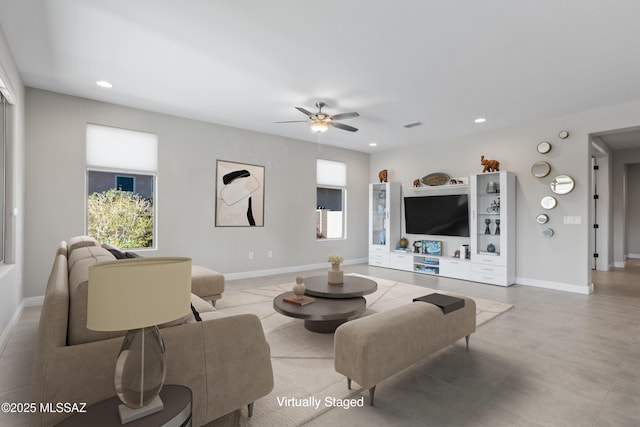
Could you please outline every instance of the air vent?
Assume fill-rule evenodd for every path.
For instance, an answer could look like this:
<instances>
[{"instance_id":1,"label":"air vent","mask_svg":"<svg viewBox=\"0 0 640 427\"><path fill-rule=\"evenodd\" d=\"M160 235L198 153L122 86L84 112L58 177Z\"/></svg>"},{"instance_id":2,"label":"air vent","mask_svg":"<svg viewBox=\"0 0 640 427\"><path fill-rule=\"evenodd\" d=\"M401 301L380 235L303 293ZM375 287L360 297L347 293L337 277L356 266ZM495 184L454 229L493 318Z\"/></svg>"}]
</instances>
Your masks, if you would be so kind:
<instances>
[{"instance_id":1,"label":"air vent","mask_svg":"<svg viewBox=\"0 0 640 427\"><path fill-rule=\"evenodd\" d=\"M417 121L416 122L408 123L403 125L403 127L407 128L407 129L422 125L424 123Z\"/></svg>"}]
</instances>

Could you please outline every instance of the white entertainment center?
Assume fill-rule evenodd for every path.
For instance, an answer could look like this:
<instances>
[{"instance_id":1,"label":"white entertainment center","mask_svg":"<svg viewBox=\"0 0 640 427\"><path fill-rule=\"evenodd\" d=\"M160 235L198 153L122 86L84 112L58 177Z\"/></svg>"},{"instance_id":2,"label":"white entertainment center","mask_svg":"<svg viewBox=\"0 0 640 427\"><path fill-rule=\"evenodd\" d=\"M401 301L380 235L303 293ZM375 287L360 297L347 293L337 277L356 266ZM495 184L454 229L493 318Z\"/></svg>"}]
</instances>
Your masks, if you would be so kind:
<instances>
[{"instance_id":1,"label":"white entertainment center","mask_svg":"<svg viewBox=\"0 0 640 427\"><path fill-rule=\"evenodd\" d=\"M451 184L436 186L421 186L405 192L404 197L424 197L460 194L468 194L468 239L443 235L424 235L424 240L439 241L452 252L452 242L462 241L469 246L470 258L454 257L445 253L440 255L424 252L422 247L417 254L411 244L404 252L396 249L401 239L403 206L402 190L399 183L388 183L370 184L369 199L369 265L479 282L503 286L509 286L515 283L515 174L508 172L490 172L472 175L464 184Z\"/></svg>"}]
</instances>

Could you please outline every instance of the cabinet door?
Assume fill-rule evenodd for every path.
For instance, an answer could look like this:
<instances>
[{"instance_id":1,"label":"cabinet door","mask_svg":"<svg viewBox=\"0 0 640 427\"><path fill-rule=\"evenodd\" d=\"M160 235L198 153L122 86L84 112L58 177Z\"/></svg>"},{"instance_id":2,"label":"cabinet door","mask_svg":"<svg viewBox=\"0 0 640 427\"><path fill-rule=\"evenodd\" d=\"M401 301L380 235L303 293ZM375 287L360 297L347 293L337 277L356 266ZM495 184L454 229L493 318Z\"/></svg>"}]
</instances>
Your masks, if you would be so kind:
<instances>
[{"instance_id":1,"label":"cabinet door","mask_svg":"<svg viewBox=\"0 0 640 427\"><path fill-rule=\"evenodd\" d=\"M409 253L393 253L393 251L390 255L389 264L390 268L401 270L412 271L413 269L413 255Z\"/></svg>"},{"instance_id":2,"label":"cabinet door","mask_svg":"<svg viewBox=\"0 0 640 427\"><path fill-rule=\"evenodd\" d=\"M443 258L440 263L440 275L446 277L456 278L465 280L469 280L471 276L471 265L469 261L449 258Z\"/></svg>"},{"instance_id":3,"label":"cabinet door","mask_svg":"<svg viewBox=\"0 0 640 427\"><path fill-rule=\"evenodd\" d=\"M473 175L471 177L471 198L472 202L471 235L472 242L471 253L473 261L477 261L479 257L502 257L507 249L506 240L506 210L502 204L503 193L506 196L507 188L506 173L495 172ZM504 265L504 261L498 262Z\"/></svg>"},{"instance_id":4,"label":"cabinet door","mask_svg":"<svg viewBox=\"0 0 640 427\"><path fill-rule=\"evenodd\" d=\"M389 208L388 193L388 187L386 183L382 183L378 184L370 184L370 198L369 202L370 212L370 232L369 241L372 246L378 245L384 247L388 246L388 212Z\"/></svg>"}]
</instances>

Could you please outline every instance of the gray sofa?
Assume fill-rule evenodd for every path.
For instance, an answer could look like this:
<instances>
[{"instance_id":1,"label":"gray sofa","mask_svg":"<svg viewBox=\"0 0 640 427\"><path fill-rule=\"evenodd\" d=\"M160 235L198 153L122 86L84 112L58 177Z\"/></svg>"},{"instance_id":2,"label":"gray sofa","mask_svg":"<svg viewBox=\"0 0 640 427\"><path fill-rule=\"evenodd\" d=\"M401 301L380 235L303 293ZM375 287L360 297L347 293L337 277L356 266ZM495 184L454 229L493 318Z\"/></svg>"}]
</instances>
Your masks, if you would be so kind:
<instances>
[{"instance_id":1,"label":"gray sofa","mask_svg":"<svg viewBox=\"0 0 640 427\"><path fill-rule=\"evenodd\" d=\"M78 237L58 245L42 308L37 346L32 373L32 401L37 404L53 402L72 402L92 404L115 395L114 382L115 363L125 332L115 333L90 331L86 327L86 314L88 266L97 262L116 259L109 251L96 245L86 238ZM188 316L161 329L166 349L166 384L179 384L189 387L193 394L192 422L194 426L200 426L246 405L252 406L254 401L268 394L273 389L273 375L269 350L259 318L253 314L227 315L192 293L192 302L203 321L197 322L193 316ZM63 413L34 413L31 421L32 426L51 426L71 415ZM149 302L153 303L153 296L149 295Z\"/></svg>"}]
</instances>

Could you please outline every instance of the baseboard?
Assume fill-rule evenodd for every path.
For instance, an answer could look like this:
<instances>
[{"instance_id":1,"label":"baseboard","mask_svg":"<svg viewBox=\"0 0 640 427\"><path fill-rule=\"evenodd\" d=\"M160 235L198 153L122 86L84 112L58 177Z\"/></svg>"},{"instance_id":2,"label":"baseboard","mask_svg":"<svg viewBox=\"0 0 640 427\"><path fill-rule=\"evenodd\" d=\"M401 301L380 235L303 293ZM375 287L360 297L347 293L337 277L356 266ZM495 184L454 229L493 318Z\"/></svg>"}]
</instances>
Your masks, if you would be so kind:
<instances>
[{"instance_id":1,"label":"baseboard","mask_svg":"<svg viewBox=\"0 0 640 427\"><path fill-rule=\"evenodd\" d=\"M558 282L546 281L542 280L517 277L516 280L516 284L542 288L562 291L575 293L588 295L593 293L594 287L592 283L587 286L583 286Z\"/></svg>"},{"instance_id":2,"label":"baseboard","mask_svg":"<svg viewBox=\"0 0 640 427\"><path fill-rule=\"evenodd\" d=\"M617 268L625 268L626 264L624 261L620 262L621 261L617 261L613 263L613 266Z\"/></svg>"},{"instance_id":3,"label":"baseboard","mask_svg":"<svg viewBox=\"0 0 640 427\"><path fill-rule=\"evenodd\" d=\"M640 259L640 254L629 253L628 255L627 253L627 258L632 259Z\"/></svg>"},{"instance_id":4,"label":"baseboard","mask_svg":"<svg viewBox=\"0 0 640 427\"><path fill-rule=\"evenodd\" d=\"M43 304L44 300L44 295L40 296L24 298L22 303L24 307L29 307L40 306Z\"/></svg>"},{"instance_id":5,"label":"baseboard","mask_svg":"<svg viewBox=\"0 0 640 427\"><path fill-rule=\"evenodd\" d=\"M296 266L279 267L277 268L233 273L224 274L225 280L231 280L251 278L263 276L292 273L303 271L313 270L325 268L329 269L329 264L325 261L324 263L300 265ZM362 258L360 259L345 260L342 264L347 265L360 264L368 262L368 258Z\"/></svg>"},{"instance_id":6,"label":"baseboard","mask_svg":"<svg viewBox=\"0 0 640 427\"><path fill-rule=\"evenodd\" d=\"M5 348L14 329L20 318L24 307L24 303L22 301L18 306L11 317L7 325L0 335L0 354L1 356Z\"/></svg>"}]
</instances>

